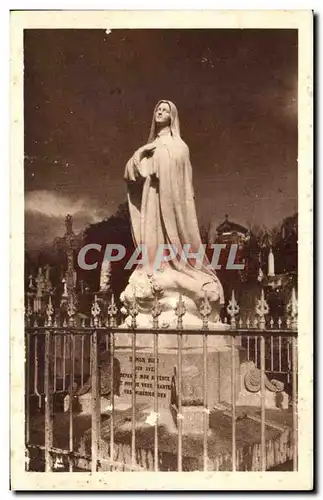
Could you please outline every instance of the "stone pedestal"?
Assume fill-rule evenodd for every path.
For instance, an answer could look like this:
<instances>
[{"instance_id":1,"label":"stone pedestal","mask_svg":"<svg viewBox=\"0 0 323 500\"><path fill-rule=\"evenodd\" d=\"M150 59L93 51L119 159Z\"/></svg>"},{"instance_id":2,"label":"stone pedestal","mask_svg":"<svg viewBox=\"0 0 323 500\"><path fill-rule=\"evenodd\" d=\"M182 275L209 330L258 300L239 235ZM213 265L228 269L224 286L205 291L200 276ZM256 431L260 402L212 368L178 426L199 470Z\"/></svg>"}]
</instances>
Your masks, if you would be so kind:
<instances>
[{"instance_id":1,"label":"stone pedestal","mask_svg":"<svg viewBox=\"0 0 323 500\"><path fill-rule=\"evenodd\" d=\"M214 348L208 352L207 358L208 406L213 407L215 403L222 402L231 403L231 373L232 359L231 348L223 347ZM203 376L204 370L203 353L201 349L193 348L184 348L182 352L182 404L189 406L203 406ZM178 381L178 349L164 349L158 352L158 370L157 374L158 392L158 404L164 406L171 404L171 391L175 384L177 393ZM155 376L155 362L152 350L141 349L136 351L136 367L135 371L136 399L139 402L153 401ZM120 366L120 381L114 385L119 386L118 393L124 399L132 400L132 351L128 349L115 349L115 356ZM235 347L235 377L236 393L238 393L240 386L239 368L242 361L243 350Z\"/></svg>"},{"instance_id":2,"label":"stone pedestal","mask_svg":"<svg viewBox=\"0 0 323 500\"><path fill-rule=\"evenodd\" d=\"M202 406L183 406L181 415L178 414L178 410L176 406L172 404L171 411L173 421L177 423L178 418L180 417L182 421L182 435L189 435L194 434L201 435L204 431L204 421L206 418L206 427L209 431L209 417L210 411L208 408L207 410Z\"/></svg>"},{"instance_id":3,"label":"stone pedestal","mask_svg":"<svg viewBox=\"0 0 323 500\"><path fill-rule=\"evenodd\" d=\"M164 422L170 433L174 427L170 422L177 424L178 418L182 419L183 433L201 433L204 429L204 414L216 407L229 408L232 403L232 365L233 355L231 346L225 345L215 347L211 344L207 352L207 409L204 408L204 356L202 347L188 347L184 345L182 352L182 382L181 399L182 407L181 414L178 413L179 402L178 347L158 349L157 363L158 369L155 375L155 360L153 350L147 347L136 347L135 378L136 404L144 404L155 419L154 390L155 379L157 375L158 413L159 423ZM235 379L236 407L261 407L260 379L260 372L252 362L245 362L245 350L238 345L234 347L235 368ZM120 409L129 407L133 404L132 388L132 350L128 347L117 347L115 351L113 380L114 384L115 405ZM100 378L101 414L111 410L111 361L109 351L100 354ZM289 409L289 399L281 382L270 380L265 375L265 409ZM91 413L91 378L76 392L75 397L78 401L81 413ZM69 396L67 395L64 402L64 410L67 411L69 404ZM221 336L216 339L225 342L226 337Z\"/></svg>"},{"instance_id":4,"label":"stone pedestal","mask_svg":"<svg viewBox=\"0 0 323 500\"><path fill-rule=\"evenodd\" d=\"M179 418L183 419L183 432L188 433L203 432L204 412L203 388L204 374L204 359L201 335L192 336L183 334L182 365L182 415L177 416L179 390L178 385L178 347L159 347L157 359L158 371L155 375L155 360L151 342L149 347L137 347L135 368L136 402L148 403L154 409L154 385L156 375L158 386L158 409L171 411L175 421ZM229 338L225 336L215 337L208 338L207 367L207 390L208 396L207 407L211 410L219 402L231 403L232 381L231 383L232 351ZM127 347L115 347L115 355L120 371L117 392L120 396L121 401L132 403L132 349ZM244 360L244 350L237 346L234 350L235 362L235 388L237 394L240 387L240 365ZM163 346L177 343L176 335L159 334L159 341ZM146 341L151 335L142 334ZM140 334L136 333L136 342ZM166 337L176 337L173 340Z\"/></svg>"}]
</instances>

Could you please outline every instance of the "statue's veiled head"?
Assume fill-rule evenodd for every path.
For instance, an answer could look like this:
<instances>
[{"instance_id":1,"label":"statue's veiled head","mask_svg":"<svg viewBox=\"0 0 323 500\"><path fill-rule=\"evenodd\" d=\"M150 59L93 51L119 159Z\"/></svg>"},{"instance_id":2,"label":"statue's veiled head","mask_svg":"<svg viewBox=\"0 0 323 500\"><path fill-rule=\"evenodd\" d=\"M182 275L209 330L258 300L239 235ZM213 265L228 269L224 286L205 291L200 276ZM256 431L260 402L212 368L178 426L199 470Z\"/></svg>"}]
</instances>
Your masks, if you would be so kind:
<instances>
[{"instance_id":1,"label":"statue's veiled head","mask_svg":"<svg viewBox=\"0 0 323 500\"><path fill-rule=\"evenodd\" d=\"M174 103L168 100L160 100L156 105L154 109L152 121L148 142L153 141L156 137L157 134L160 129L166 126L170 126L171 135L174 137L180 137L180 128L179 123L178 112L176 107Z\"/></svg>"}]
</instances>

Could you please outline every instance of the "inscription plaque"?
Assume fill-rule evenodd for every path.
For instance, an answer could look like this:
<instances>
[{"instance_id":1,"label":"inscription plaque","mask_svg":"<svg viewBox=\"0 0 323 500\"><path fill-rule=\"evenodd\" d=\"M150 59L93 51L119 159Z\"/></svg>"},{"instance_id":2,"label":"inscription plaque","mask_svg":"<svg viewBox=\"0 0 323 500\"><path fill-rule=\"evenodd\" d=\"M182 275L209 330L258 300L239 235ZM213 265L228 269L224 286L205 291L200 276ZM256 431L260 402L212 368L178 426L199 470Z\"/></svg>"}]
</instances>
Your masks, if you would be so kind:
<instances>
[{"instance_id":1,"label":"inscription plaque","mask_svg":"<svg viewBox=\"0 0 323 500\"><path fill-rule=\"evenodd\" d=\"M155 384L155 360L151 353L137 353L135 361L135 386L136 398L148 397L150 398L154 396ZM157 393L160 400L168 400L171 387L171 381L173 370L172 360L166 359L164 354L160 354L157 360L158 367L157 374ZM132 354L128 352L116 352L116 356L120 362L120 395L127 397L131 397L133 390L132 369L133 363L132 358ZM165 355L168 359L169 355Z\"/></svg>"}]
</instances>

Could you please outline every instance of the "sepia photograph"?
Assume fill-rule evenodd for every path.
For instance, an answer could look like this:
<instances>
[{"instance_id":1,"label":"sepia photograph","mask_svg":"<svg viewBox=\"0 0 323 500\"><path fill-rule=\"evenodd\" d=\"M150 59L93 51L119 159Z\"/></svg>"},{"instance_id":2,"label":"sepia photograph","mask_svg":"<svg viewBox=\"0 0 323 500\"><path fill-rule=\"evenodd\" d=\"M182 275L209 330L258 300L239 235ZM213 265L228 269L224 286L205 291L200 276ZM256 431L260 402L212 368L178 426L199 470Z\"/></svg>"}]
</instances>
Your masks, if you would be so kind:
<instances>
[{"instance_id":1,"label":"sepia photograph","mask_svg":"<svg viewBox=\"0 0 323 500\"><path fill-rule=\"evenodd\" d=\"M273 478L282 478L282 489L301 488L310 490L312 477L311 424L303 425L302 412L311 421L312 340L311 235L311 71L312 17L309 11L274 12L234 14L213 12L209 17L190 13L183 25L173 12L146 15L105 11L97 25L74 13L17 12L12 18L12 34L18 36L16 58L20 75L20 107L12 105L12 121L19 114L19 140L11 142L18 176L10 182L17 194L17 238L13 258L19 258L19 275L10 294L20 293L20 320L11 330L13 345L11 371L18 369L22 406L17 419L23 427L23 468L18 489L31 489L31 478L44 490L79 482L84 472L93 480L98 473L107 482L118 473L119 489L140 489L140 473L136 487L128 487L125 472L209 473L213 479L210 489L247 489L248 474L240 475L234 487L230 473L216 485L221 473L252 472L261 474L250 489L281 489ZM183 489L189 488L189 475L180 475ZM160 482L167 490L167 473ZM46 489L42 477L51 477Z\"/></svg>"}]
</instances>

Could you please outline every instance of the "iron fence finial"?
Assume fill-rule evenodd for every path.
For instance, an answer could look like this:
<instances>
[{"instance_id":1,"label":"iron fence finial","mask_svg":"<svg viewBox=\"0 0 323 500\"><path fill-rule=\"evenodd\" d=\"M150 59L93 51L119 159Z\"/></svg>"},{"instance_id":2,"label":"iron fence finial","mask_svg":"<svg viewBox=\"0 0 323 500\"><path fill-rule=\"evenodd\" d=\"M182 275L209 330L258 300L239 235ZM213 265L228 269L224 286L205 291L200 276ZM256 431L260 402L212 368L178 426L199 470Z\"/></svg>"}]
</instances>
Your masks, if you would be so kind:
<instances>
[{"instance_id":1,"label":"iron fence finial","mask_svg":"<svg viewBox=\"0 0 323 500\"><path fill-rule=\"evenodd\" d=\"M29 280L28 287L29 292L32 292L30 293L34 292L34 290L33 275L31 274L30 273L28 280Z\"/></svg>"},{"instance_id":2,"label":"iron fence finial","mask_svg":"<svg viewBox=\"0 0 323 500\"><path fill-rule=\"evenodd\" d=\"M230 322L230 324L233 329L236 328L236 320L235 318L238 313L239 313L240 309L235 298L235 294L233 289L231 299L227 307L227 311L231 319Z\"/></svg>"},{"instance_id":3,"label":"iron fence finial","mask_svg":"<svg viewBox=\"0 0 323 500\"><path fill-rule=\"evenodd\" d=\"M95 293L93 304L92 302L91 312L93 324L94 328L95 327L99 326L99 318L101 311L101 309L98 302L97 296Z\"/></svg>"},{"instance_id":4,"label":"iron fence finial","mask_svg":"<svg viewBox=\"0 0 323 500\"><path fill-rule=\"evenodd\" d=\"M267 315L269 311L269 307L267 302L266 302L264 294L264 290L262 288L260 298L257 302L255 310L257 315L259 316L259 328L263 330L264 328L265 330L266 320L265 316Z\"/></svg>"},{"instance_id":5,"label":"iron fence finial","mask_svg":"<svg viewBox=\"0 0 323 500\"><path fill-rule=\"evenodd\" d=\"M49 294L48 306L47 304L46 313L46 326L50 327L51 325L52 327L52 319L54 312L54 308L53 308L51 296Z\"/></svg>"},{"instance_id":6,"label":"iron fence finial","mask_svg":"<svg viewBox=\"0 0 323 500\"><path fill-rule=\"evenodd\" d=\"M182 298L182 296L180 293L179 298L179 299L175 308L175 313L178 319L177 320L177 327L178 329L182 329L183 327L183 316L185 315L186 311L185 303L184 302Z\"/></svg>"},{"instance_id":7,"label":"iron fence finial","mask_svg":"<svg viewBox=\"0 0 323 500\"><path fill-rule=\"evenodd\" d=\"M204 299L203 300L200 307L199 311L202 317L203 322L202 324L202 328L204 329L208 329L208 319L212 311L207 295L207 292L205 291Z\"/></svg>"},{"instance_id":8,"label":"iron fence finial","mask_svg":"<svg viewBox=\"0 0 323 500\"><path fill-rule=\"evenodd\" d=\"M116 304L115 303L114 294L112 294L110 303L108 307L107 313L109 317L109 325L112 327L114 327L116 322L117 308Z\"/></svg>"},{"instance_id":9,"label":"iron fence finial","mask_svg":"<svg viewBox=\"0 0 323 500\"><path fill-rule=\"evenodd\" d=\"M29 296L27 298L27 302L26 313L25 311L26 316L27 326L30 326L31 322L31 319L33 312L31 304L31 300Z\"/></svg>"},{"instance_id":10,"label":"iron fence finial","mask_svg":"<svg viewBox=\"0 0 323 500\"><path fill-rule=\"evenodd\" d=\"M287 307L287 311L289 322L288 327L289 327L294 330L298 329L297 328L298 318L298 300L297 302L295 287L293 287L292 292L291 298L289 302Z\"/></svg>"},{"instance_id":11,"label":"iron fence finial","mask_svg":"<svg viewBox=\"0 0 323 500\"><path fill-rule=\"evenodd\" d=\"M162 311L160 301L159 303L158 297L159 296L155 295L154 300L154 304L151 311L151 314L153 318L153 327L154 329L158 329L159 327L159 319L158 319L161 314Z\"/></svg>"},{"instance_id":12,"label":"iron fence finial","mask_svg":"<svg viewBox=\"0 0 323 500\"><path fill-rule=\"evenodd\" d=\"M133 298L132 299L131 304L128 310L131 317L131 326L134 330L137 326L136 316L137 316L139 312L135 294L133 294Z\"/></svg>"},{"instance_id":13,"label":"iron fence finial","mask_svg":"<svg viewBox=\"0 0 323 500\"><path fill-rule=\"evenodd\" d=\"M74 326L75 324L76 307L75 301L73 295L70 295L67 307L67 313L69 320L69 322L68 320L70 326Z\"/></svg>"}]
</instances>

